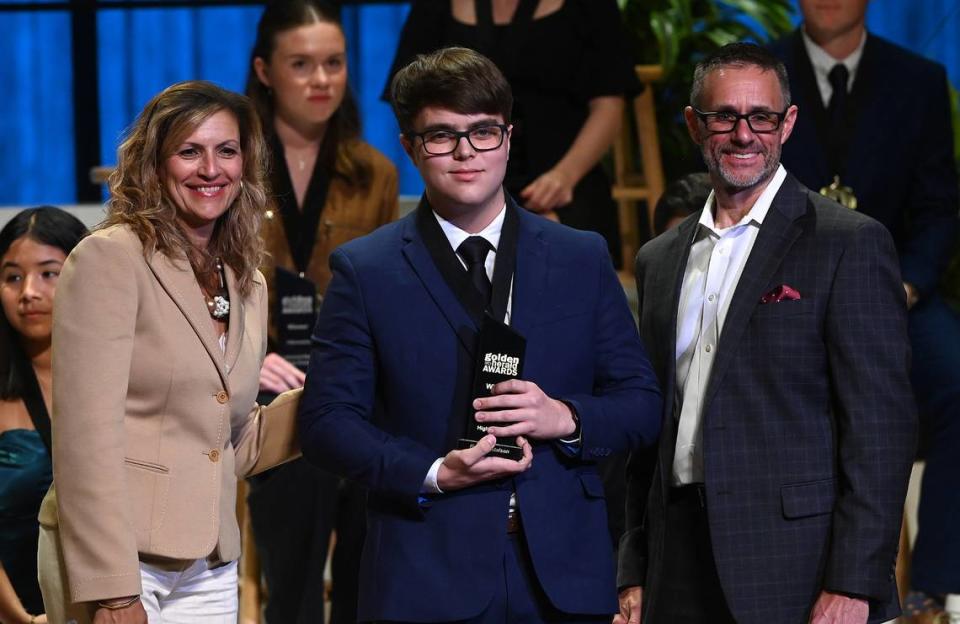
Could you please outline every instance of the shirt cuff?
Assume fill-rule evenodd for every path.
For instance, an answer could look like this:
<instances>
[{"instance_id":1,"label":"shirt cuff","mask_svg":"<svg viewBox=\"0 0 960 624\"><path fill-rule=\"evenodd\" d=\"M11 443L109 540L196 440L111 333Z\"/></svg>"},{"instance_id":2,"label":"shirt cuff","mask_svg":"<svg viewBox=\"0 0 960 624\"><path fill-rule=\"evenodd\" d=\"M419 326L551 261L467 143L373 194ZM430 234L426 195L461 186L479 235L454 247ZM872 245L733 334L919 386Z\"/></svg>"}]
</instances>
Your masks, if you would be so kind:
<instances>
[{"instance_id":1,"label":"shirt cuff","mask_svg":"<svg viewBox=\"0 0 960 624\"><path fill-rule=\"evenodd\" d=\"M439 469L442 464L444 458L440 457L432 464L424 480L421 490L421 494L443 494L443 493L438 484L437 480Z\"/></svg>"},{"instance_id":2,"label":"shirt cuff","mask_svg":"<svg viewBox=\"0 0 960 624\"><path fill-rule=\"evenodd\" d=\"M574 456L578 455L581 449L582 437L582 430L578 413L573 405L566 401L561 401L567 406L570 411L573 420L575 424L575 431L567 438L557 439L557 443L563 452L569 456Z\"/></svg>"}]
</instances>

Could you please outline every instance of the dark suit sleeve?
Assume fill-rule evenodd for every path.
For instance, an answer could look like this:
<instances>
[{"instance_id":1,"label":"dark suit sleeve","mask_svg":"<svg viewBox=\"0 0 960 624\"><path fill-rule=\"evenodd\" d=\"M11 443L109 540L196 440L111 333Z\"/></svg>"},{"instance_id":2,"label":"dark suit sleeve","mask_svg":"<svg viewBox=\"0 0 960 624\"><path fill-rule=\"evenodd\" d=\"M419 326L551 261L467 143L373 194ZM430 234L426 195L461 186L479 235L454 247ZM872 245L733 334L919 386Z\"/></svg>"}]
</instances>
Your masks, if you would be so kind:
<instances>
[{"instance_id":1,"label":"dark suit sleeve","mask_svg":"<svg viewBox=\"0 0 960 624\"><path fill-rule=\"evenodd\" d=\"M943 66L937 66L928 79L927 89L912 96L919 104L916 112L922 125L918 135L921 144L915 155L908 205L902 207L907 213L907 237L901 248L901 268L904 281L914 285L922 298L934 292L953 254L958 232L958 182L953 150L953 136L947 78Z\"/></svg>"},{"instance_id":2,"label":"dark suit sleeve","mask_svg":"<svg viewBox=\"0 0 960 624\"><path fill-rule=\"evenodd\" d=\"M626 472L625 517L625 530L619 542L617 584L620 589L627 587L645 585L648 553L645 519L648 498L654 470L657 451L657 444L633 451L628 458ZM636 284L638 299L638 309L642 318L644 306L644 286L645 266L642 260L642 255L638 255L635 267Z\"/></svg>"},{"instance_id":3,"label":"dark suit sleeve","mask_svg":"<svg viewBox=\"0 0 960 624\"><path fill-rule=\"evenodd\" d=\"M299 425L303 455L313 463L327 470L357 481L375 492L394 498L412 511L419 512L418 496L425 477L437 454L413 440L389 434L372 423L377 394L377 363L376 346L369 323L359 278L349 258L341 248L331 254L330 263L333 274L313 336L313 348L299 414Z\"/></svg>"},{"instance_id":4,"label":"dark suit sleeve","mask_svg":"<svg viewBox=\"0 0 960 624\"><path fill-rule=\"evenodd\" d=\"M883 602L889 599L905 494L916 441L916 412L908 379L909 357L904 296L891 237L881 224L871 221L861 224L852 234L838 264L827 308L825 327L836 431L839 481L837 502L833 514L833 532L824 579L824 590L866 596Z\"/></svg>"},{"instance_id":5,"label":"dark suit sleeve","mask_svg":"<svg viewBox=\"0 0 960 624\"><path fill-rule=\"evenodd\" d=\"M616 453L649 446L655 442L659 433L661 402L659 387L629 310L624 291L614 270L604 240L596 235L595 257L597 261L599 288L595 331L593 392L589 394L576 394L557 397L574 405L581 422L581 453L585 459L594 460Z\"/></svg>"}]
</instances>

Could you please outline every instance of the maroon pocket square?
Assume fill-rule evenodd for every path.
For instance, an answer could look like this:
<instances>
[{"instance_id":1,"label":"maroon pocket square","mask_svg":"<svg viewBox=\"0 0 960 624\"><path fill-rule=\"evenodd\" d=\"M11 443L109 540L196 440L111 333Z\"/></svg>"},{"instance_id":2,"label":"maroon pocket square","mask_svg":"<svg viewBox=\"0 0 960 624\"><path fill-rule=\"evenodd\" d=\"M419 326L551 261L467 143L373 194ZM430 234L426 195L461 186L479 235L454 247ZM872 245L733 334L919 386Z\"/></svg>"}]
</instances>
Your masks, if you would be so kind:
<instances>
[{"instance_id":1,"label":"maroon pocket square","mask_svg":"<svg viewBox=\"0 0 960 624\"><path fill-rule=\"evenodd\" d=\"M800 293L789 285L782 284L762 296L760 300L761 304L775 303L783 301L796 301L801 299Z\"/></svg>"}]
</instances>

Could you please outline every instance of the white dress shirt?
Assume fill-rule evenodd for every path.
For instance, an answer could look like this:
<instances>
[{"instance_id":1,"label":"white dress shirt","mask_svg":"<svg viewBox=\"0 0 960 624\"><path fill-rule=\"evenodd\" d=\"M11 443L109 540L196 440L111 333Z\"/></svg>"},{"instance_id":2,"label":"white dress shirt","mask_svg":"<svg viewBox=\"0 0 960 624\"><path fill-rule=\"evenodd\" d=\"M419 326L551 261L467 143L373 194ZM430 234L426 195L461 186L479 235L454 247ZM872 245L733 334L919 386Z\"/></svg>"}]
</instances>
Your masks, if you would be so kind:
<instances>
[{"instance_id":1,"label":"white dress shirt","mask_svg":"<svg viewBox=\"0 0 960 624\"><path fill-rule=\"evenodd\" d=\"M461 229L452 223L444 219L434 211L433 214L455 252L466 239L471 236L480 236L489 241L493 249L488 252L485 261L485 271L492 285L497 250L506 212L506 204L504 207L489 225L476 234L471 234ZM505 317L503 323L510 325L512 290L511 284L511 291L509 295ZM458 259L465 269L468 268L462 258L456 253Z\"/></svg>"},{"instance_id":2,"label":"white dress shirt","mask_svg":"<svg viewBox=\"0 0 960 624\"><path fill-rule=\"evenodd\" d=\"M828 107L833 90L828 77L830 72L836 64L842 63L848 71L847 92L851 90L853 85L866 41L866 32L865 30L860 42L857 47L850 55L843 59L836 59L815 43L807 34L805 29L801 29L802 39L813 68L819 91L825 108Z\"/></svg>"},{"instance_id":3,"label":"white dress shirt","mask_svg":"<svg viewBox=\"0 0 960 624\"><path fill-rule=\"evenodd\" d=\"M736 225L721 229L716 228L714 220L714 193L710 194L702 211L694 241L690 248L680 293L676 342L676 390L674 414L679 420L671 482L676 486L704 482L702 438L703 401L726 315L744 266L773 200L787 174L781 164L769 183L750 210Z\"/></svg>"}]
</instances>

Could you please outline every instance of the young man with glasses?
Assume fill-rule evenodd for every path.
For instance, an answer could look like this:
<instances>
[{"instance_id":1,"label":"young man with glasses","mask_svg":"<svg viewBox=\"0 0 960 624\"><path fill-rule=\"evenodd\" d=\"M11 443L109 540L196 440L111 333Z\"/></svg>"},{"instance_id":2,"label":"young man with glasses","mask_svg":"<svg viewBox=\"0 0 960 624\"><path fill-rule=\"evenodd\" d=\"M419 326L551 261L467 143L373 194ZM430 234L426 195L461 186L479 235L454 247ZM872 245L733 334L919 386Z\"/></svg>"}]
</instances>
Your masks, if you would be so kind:
<instances>
[{"instance_id":1,"label":"young man with glasses","mask_svg":"<svg viewBox=\"0 0 960 624\"><path fill-rule=\"evenodd\" d=\"M594 233L576 231L522 210L502 188L510 148L512 96L507 82L493 63L472 50L451 47L416 59L393 78L392 102L402 133L400 141L423 178L426 191L414 214L343 246L330 257L333 276L318 321L301 410L302 446L307 459L364 484L370 491L367 539L361 564L359 614L360 621L504 623L509 622L608 622L617 607L612 551L597 460L612 453L652 444L658 433L661 400L657 386L602 238ZM518 378L494 384L491 396L478 397L473 390L475 363L484 359L477 340L490 327L522 335L526 345ZM459 448L468 416L474 416L489 432L472 448ZM519 460L496 455L494 435L520 448ZM516 361L497 352L498 370Z\"/></svg>"},{"instance_id":2,"label":"young man with glasses","mask_svg":"<svg viewBox=\"0 0 960 624\"><path fill-rule=\"evenodd\" d=\"M628 470L627 530L620 548L621 612L615 623L861 624L889 620L899 612L893 572L904 495L915 441L915 411L907 375L906 303L892 239L881 224L808 190L780 166L781 146L789 139L799 113L791 101L785 68L770 52L750 44L730 44L704 60L696 67L690 105L684 112L690 136L701 148L714 190L700 211L640 249L636 264L641 333L664 389L663 433L656 451L632 455Z\"/></svg>"}]
</instances>

